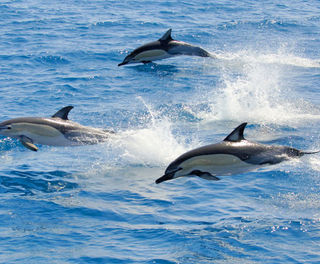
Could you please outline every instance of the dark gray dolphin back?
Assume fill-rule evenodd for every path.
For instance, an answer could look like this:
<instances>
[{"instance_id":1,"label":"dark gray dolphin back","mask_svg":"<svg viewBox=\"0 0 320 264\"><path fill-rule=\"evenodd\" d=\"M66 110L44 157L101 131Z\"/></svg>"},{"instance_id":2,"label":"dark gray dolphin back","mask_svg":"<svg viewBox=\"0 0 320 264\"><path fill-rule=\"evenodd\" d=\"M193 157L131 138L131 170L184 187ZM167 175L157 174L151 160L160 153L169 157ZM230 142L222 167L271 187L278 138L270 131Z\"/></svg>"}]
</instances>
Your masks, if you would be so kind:
<instances>
[{"instance_id":1,"label":"dark gray dolphin back","mask_svg":"<svg viewBox=\"0 0 320 264\"><path fill-rule=\"evenodd\" d=\"M132 52L126 57L133 56L134 56L144 51L146 51L156 49L162 49L168 51L169 48L168 43L173 40L171 36L172 29L169 29L160 39L156 41L150 42L139 47Z\"/></svg>"},{"instance_id":2,"label":"dark gray dolphin back","mask_svg":"<svg viewBox=\"0 0 320 264\"><path fill-rule=\"evenodd\" d=\"M55 121L50 121L50 119L41 117L20 117L18 118L14 118L9 120L3 121L5 122L0 123L0 125L6 125L12 123L21 123L26 122L26 123L45 124L50 125L58 129L61 127L58 125L55 126L54 124L58 123ZM53 115L52 114L52 118L59 118L63 120L69 120L68 117L69 112L75 107L71 106L67 106L65 107L64 107L58 111Z\"/></svg>"}]
</instances>

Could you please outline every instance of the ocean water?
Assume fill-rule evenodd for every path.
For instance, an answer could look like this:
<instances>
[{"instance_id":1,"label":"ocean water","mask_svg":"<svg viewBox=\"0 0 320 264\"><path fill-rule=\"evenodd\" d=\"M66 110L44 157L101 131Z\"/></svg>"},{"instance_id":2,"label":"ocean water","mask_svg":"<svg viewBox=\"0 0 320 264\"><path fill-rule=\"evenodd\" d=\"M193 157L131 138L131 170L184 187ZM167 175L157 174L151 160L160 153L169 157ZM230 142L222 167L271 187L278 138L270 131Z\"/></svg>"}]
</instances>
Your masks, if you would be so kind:
<instances>
[{"instance_id":1,"label":"ocean water","mask_svg":"<svg viewBox=\"0 0 320 264\"><path fill-rule=\"evenodd\" d=\"M59 147L39 146L39 152L31 152L14 139L0 137L0 263L155 263L159 264L212 263L320 263L320 155L314 155L268 167L262 171L224 177L218 183L197 178L182 178L156 185L154 181L162 175L167 165L179 155L192 148L220 141L243 121L249 123L245 133L246 138L268 144L283 144L306 150L320 150L320 108L319 104L320 62L320 1L314 1L188 1L77 1L4 0L0 2L0 121L21 116L50 116L64 106L73 105L69 118L84 125L115 130L117 137L104 144L76 147ZM171 27L173 38L200 46L214 54L218 59L191 57L177 57L146 65L140 64L121 67L117 66L130 51L142 44L160 38Z\"/></svg>"}]
</instances>

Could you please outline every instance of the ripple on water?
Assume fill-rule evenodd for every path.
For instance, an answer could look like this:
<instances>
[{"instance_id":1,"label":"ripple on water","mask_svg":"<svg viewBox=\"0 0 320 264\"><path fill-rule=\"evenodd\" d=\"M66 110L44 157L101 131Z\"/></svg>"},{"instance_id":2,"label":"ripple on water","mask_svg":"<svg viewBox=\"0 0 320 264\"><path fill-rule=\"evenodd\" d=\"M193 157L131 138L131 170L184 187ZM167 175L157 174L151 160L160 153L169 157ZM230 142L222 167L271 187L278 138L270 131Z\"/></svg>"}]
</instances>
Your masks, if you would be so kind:
<instances>
[{"instance_id":1,"label":"ripple on water","mask_svg":"<svg viewBox=\"0 0 320 264\"><path fill-rule=\"evenodd\" d=\"M28 170L8 170L3 172L3 174L0 178L0 184L1 192L10 194L29 195L35 195L41 193L51 193L68 191L77 188L78 184L74 182L70 179L73 174L62 171L51 171L47 172ZM70 181L67 180L69 177Z\"/></svg>"}]
</instances>

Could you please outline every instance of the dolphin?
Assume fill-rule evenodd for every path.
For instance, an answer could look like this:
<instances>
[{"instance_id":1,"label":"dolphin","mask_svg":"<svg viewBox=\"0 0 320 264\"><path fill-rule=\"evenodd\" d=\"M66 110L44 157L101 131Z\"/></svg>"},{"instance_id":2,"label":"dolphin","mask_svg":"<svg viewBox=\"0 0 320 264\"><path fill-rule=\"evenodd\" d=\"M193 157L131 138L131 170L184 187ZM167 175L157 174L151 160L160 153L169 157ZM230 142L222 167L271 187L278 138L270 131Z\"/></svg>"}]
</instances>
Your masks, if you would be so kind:
<instances>
[{"instance_id":1,"label":"dolphin","mask_svg":"<svg viewBox=\"0 0 320 264\"><path fill-rule=\"evenodd\" d=\"M0 123L0 135L6 136L19 139L23 146L33 151L37 151L38 147L34 144L38 144L54 146L73 146L89 144L96 144L107 140L115 132L88 127L84 126L72 121L68 120L68 114L74 106L66 106L54 114L51 118L35 117L23 117L11 119Z\"/></svg>"},{"instance_id":2,"label":"dolphin","mask_svg":"<svg viewBox=\"0 0 320 264\"><path fill-rule=\"evenodd\" d=\"M162 182L180 177L189 176L197 176L209 180L221 180L216 176L239 174L254 170L266 165L273 165L292 158L297 158L307 154L312 154L317 153L320 151L310 152L305 152L288 146L268 145L246 140L243 135L247 123L243 123L236 128L221 142L197 148L181 155L168 166L164 175L156 180L157 184Z\"/></svg>"},{"instance_id":3,"label":"dolphin","mask_svg":"<svg viewBox=\"0 0 320 264\"><path fill-rule=\"evenodd\" d=\"M122 63L118 64L119 67L126 64L139 63L149 63L153 61L158 60L164 59L180 55L185 55L205 57L214 57L213 55L201 48L190 44L185 42L174 40L171 36L172 29L169 29L159 40L142 45L126 56Z\"/></svg>"}]
</instances>

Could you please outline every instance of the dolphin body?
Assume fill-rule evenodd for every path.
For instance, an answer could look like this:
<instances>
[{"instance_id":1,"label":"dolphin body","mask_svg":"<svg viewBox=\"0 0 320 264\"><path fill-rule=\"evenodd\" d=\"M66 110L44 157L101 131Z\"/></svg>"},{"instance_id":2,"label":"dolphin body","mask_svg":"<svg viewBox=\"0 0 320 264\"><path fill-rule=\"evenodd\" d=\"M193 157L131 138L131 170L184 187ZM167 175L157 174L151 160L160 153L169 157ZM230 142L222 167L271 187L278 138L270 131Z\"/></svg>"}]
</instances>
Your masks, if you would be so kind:
<instances>
[{"instance_id":1,"label":"dolphin body","mask_svg":"<svg viewBox=\"0 0 320 264\"><path fill-rule=\"evenodd\" d=\"M209 180L221 180L216 176L239 174L254 170L265 165L269 165L276 164L291 158L297 158L307 154L311 154L319 152L305 152L291 147L283 146L261 144L256 142L249 141L244 138L243 133L247 123L243 123L231 132L222 142L201 147L185 153L172 162L167 168L163 176L156 180L157 184L162 182L180 177L189 176L197 176Z\"/></svg>"},{"instance_id":2,"label":"dolphin body","mask_svg":"<svg viewBox=\"0 0 320 264\"><path fill-rule=\"evenodd\" d=\"M112 131L103 130L84 126L72 121L68 120L68 114L74 106L68 106L61 109L50 118L34 117L23 117L11 119L0 123L0 135L18 138L23 145L30 150L37 151L38 149L35 144L40 144L54 146L73 146L89 144L96 144L108 140L113 133Z\"/></svg>"},{"instance_id":3,"label":"dolphin body","mask_svg":"<svg viewBox=\"0 0 320 264\"><path fill-rule=\"evenodd\" d=\"M118 66L135 63L149 63L156 60L159 60L181 55L197 56L204 57L214 57L213 55L201 48L190 44L185 42L174 40L172 39L171 34L172 29L169 29L159 40L142 45L126 56L122 63L118 64Z\"/></svg>"}]
</instances>

